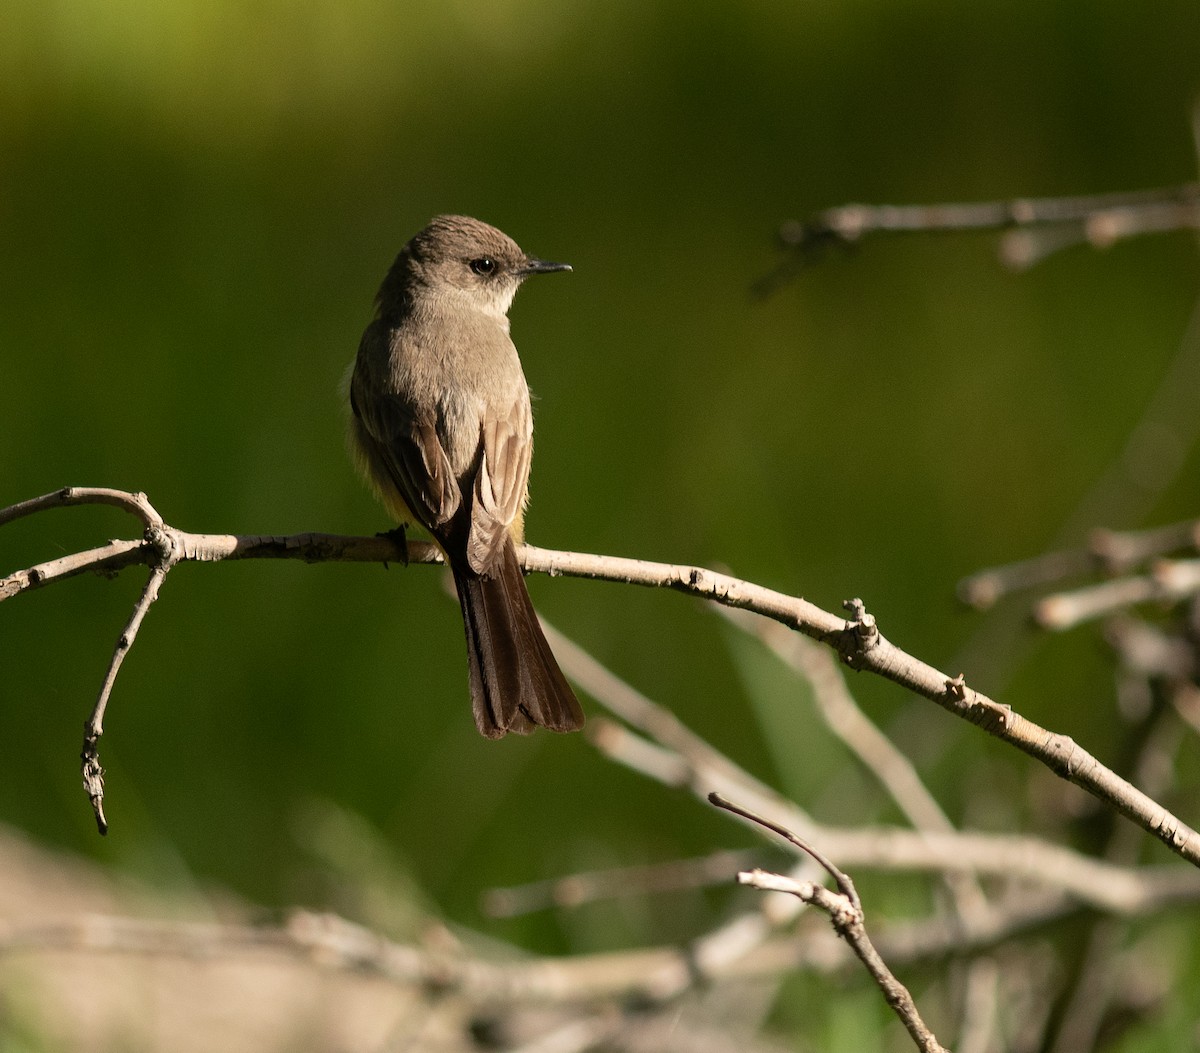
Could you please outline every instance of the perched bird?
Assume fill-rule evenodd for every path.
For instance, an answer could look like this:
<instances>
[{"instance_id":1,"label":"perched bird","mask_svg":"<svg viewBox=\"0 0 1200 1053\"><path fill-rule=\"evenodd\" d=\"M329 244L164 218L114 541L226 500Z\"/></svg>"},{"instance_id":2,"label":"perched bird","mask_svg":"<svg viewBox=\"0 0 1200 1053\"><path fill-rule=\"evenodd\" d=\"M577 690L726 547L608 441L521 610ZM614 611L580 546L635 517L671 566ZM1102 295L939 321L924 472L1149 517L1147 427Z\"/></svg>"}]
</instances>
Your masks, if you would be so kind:
<instances>
[{"instance_id":1,"label":"perched bird","mask_svg":"<svg viewBox=\"0 0 1200 1053\"><path fill-rule=\"evenodd\" d=\"M513 544L521 543L532 447L532 416L529 392L506 316L518 287L529 275L570 270L570 266L529 257L503 232L469 216L438 216L403 247L379 289L374 317L364 332L349 379L350 443L360 470L397 522L424 526L443 551L454 579L465 625L473 713L480 732L491 739L541 726L562 733L583 725L583 713L542 632L525 585Z\"/></svg>"}]
</instances>

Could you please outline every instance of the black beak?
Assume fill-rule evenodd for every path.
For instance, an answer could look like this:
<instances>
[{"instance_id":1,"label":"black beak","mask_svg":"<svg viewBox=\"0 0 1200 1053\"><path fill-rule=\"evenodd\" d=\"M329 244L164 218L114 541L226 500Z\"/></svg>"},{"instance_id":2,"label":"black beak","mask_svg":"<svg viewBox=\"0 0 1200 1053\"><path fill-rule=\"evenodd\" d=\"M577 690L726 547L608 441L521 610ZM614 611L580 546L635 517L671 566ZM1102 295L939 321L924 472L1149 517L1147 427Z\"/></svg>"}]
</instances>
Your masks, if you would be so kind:
<instances>
[{"instance_id":1,"label":"black beak","mask_svg":"<svg viewBox=\"0 0 1200 1053\"><path fill-rule=\"evenodd\" d=\"M568 264L543 260L530 257L526 261L524 266L519 269L517 273L522 277L534 274L571 271L572 267Z\"/></svg>"}]
</instances>

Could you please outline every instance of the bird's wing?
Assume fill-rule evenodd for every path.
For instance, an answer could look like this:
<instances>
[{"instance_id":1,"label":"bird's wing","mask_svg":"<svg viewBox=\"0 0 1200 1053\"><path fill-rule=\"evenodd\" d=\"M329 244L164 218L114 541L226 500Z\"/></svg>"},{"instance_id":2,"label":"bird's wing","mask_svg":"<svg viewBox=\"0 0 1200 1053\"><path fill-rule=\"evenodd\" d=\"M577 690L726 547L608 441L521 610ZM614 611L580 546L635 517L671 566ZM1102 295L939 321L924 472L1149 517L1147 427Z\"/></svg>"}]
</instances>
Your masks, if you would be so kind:
<instances>
[{"instance_id":1,"label":"bird's wing","mask_svg":"<svg viewBox=\"0 0 1200 1053\"><path fill-rule=\"evenodd\" d=\"M486 417L481 427L481 453L475 477L467 553L470 566L479 573L487 573L498 565L499 550L517 525L525 504L532 449L532 417L528 397L518 399L506 414Z\"/></svg>"},{"instance_id":2,"label":"bird's wing","mask_svg":"<svg viewBox=\"0 0 1200 1053\"><path fill-rule=\"evenodd\" d=\"M356 369L350 384L350 400L371 467L379 484L390 481L417 520L437 536L459 509L462 496L447 455L439 439L435 423L418 416L410 402L397 394L370 395L366 389L371 381Z\"/></svg>"}]
</instances>

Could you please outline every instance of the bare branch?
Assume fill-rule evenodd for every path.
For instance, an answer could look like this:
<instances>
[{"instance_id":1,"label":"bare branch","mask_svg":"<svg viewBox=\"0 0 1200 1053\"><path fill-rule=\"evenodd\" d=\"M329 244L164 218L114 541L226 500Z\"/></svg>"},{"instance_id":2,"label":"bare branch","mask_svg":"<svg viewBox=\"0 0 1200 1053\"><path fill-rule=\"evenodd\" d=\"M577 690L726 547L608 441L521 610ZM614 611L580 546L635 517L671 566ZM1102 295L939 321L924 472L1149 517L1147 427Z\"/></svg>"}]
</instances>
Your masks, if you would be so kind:
<instances>
[{"instance_id":1,"label":"bare branch","mask_svg":"<svg viewBox=\"0 0 1200 1053\"><path fill-rule=\"evenodd\" d=\"M586 903L636 894L659 893L726 883L730 872L751 865L751 852L717 851L701 858L671 860L661 863L616 868L575 874L565 877L504 888L494 888L485 893L482 905L483 912L493 918L513 917L552 907L573 908Z\"/></svg>"},{"instance_id":2,"label":"bare branch","mask_svg":"<svg viewBox=\"0 0 1200 1053\"><path fill-rule=\"evenodd\" d=\"M102 547L72 554L12 573L0 581L0 601L10 598L29 589L37 588L87 572L106 574L114 573L128 566L146 561L146 551L143 541L115 540Z\"/></svg>"},{"instance_id":3,"label":"bare branch","mask_svg":"<svg viewBox=\"0 0 1200 1053\"><path fill-rule=\"evenodd\" d=\"M702 945L690 952L672 946L556 957L522 955L496 958L494 947L486 958L478 958L456 944L453 949L433 949L396 942L337 916L295 911L283 926L85 914L67 920L14 918L0 921L0 956L64 951L210 961L281 957L308 963L313 969L373 977L401 989L417 989L428 995L461 997L474 1007L527 1005L594 1006L608 1000L626 1000L642 1006L690 989L699 978L711 983L767 979L795 971L826 975L847 968L853 960L846 948L829 930L814 929L799 941L793 932L761 941L748 953L707 954ZM894 964L913 964L978 952L1079 912L1078 905L1063 895L1025 892L993 912L990 927L967 934L950 918L928 918L880 924L873 939L880 954Z\"/></svg>"},{"instance_id":4,"label":"bare branch","mask_svg":"<svg viewBox=\"0 0 1200 1053\"><path fill-rule=\"evenodd\" d=\"M138 517L147 529L163 526L162 518L142 493L133 493L110 488L90 487L66 487L54 492L21 502L0 510L0 526L19 519L51 508L94 504L107 505L121 508Z\"/></svg>"},{"instance_id":5,"label":"bare branch","mask_svg":"<svg viewBox=\"0 0 1200 1053\"><path fill-rule=\"evenodd\" d=\"M1158 627L1130 616L1118 615L1109 619L1104 626L1104 639L1115 651L1121 663L1122 669L1138 678L1144 689L1146 678L1158 678L1178 688L1200 671L1200 658L1195 645L1179 635L1168 634Z\"/></svg>"},{"instance_id":6,"label":"bare branch","mask_svg":"<svg viewBox=\"0 0 1200 1053\"><path fill-rule=\"evenodd\" d=\"M940 864L926 869L946 878L965 862L989 861L984 872L1007 880L1014 891L1009 902L972 914L969 922L934 917L898 926L881 926L875 943L891 962L916 960L936 946L954 945L960 952L990 946L996 933L1010 934L1062 917L1070 900L1030 888L1023 882L1069 882L1073 896L1133 892L1147 877L1155 887L1154 899L1178 879L1182 884L1169 892L1200 899L1200 876L1187 866L1137 871L1132 883L1124 880L1131 872L1116 867L1104 874L1086 857L1030 839L1006 838L988 845L989 836L946 831L932 836L893 830L844 830L820 826L783 799L759 797L773 793L747 775L750 796L762 801L771 814L782 818L790 811L804 829L832 852L861 853L867 867L917 861L931 844ZM554 640L565 670L608 708L677 746L680 752L645 739L612 722L592 721L593 737L608 755L672 786L686 787L699 796L706 786L734 787L742 778L737 767L681 725L675 717L620 680L571 642L555 635ZM741 915L730 925L693 943L691 959L698 967L690 976L679 970L664 970L652 989L662 1000L679 994L699 976L709 979L759 969L783 950L771 931L791 918L787 903L800 904L800 899L764 899L762 916ZM980 1053L991 1033L998 995L995 966L989 959L970 957L962 1015L961 1044ZM791 959L791 967L831 967L837 959L829 948L807 937L803 965ZM562 890L571 896L574 879L567 878ZM631 890L638 891L637 871L632 871ZM803 875L791 874L786 880L803 881Z\"/></svg>"},{"instance_id":7,"label":"bare branch","mask_svg":"<svg viewBox=\"0 0 1200 1053\"><path fill-rule=\"evenodd\" d=\"M1065 550L1045 553L1028 559L978 571L960 580L956 590L961 602L978 610L988 610L1005 597L1016 592L1085 575L1095 569L1096 560L1091 552L1084 550Z\"/></svg>"},{"instance_id":8,"label":"bare branch","mask_svg":"<svg viewBox=\"0 0 1200 1053\"><path fill-rule=\"evenodd\" d=\"M172 564L165 562L154 567L125 628L119 638L90 718L85 722L83 746L81 752L82 779L85 790L92 804L99 832L103 835L107 833L108 826L103 807L104 785L104 771L98 756L98 742L103 733L103 719L115 680L120 667L133 644L141 624L149 608L156 599L160 588Z\"/></svg>"},{"instance_id":9,"label":"bare branch","mask_svg":"<svg viewBox=\"0 0 1200 1053\"><path fill-rule=\"evenodd\" d=\"M1034 609L1034 620L1043 628L1054 631L1063 631L1087 621L1108 616L1133 605L1150 602L1172 602L1191 597L1200 592L1200 560L1161 560L1147 574L1115 579L1048 596L1042 599Z\"/></svg>"},{"instance_id":10,"label":"bare branch","mask_svg":"<svg viewBox=\"0 0 1200 1053\"><path fill-rule=\"evenodd\" d=\"M406 554L389 533L372 537L306 533L295 535L233 535L195 534L166 528L181 551L180 561L212 562L246 559L292 559L309 563L338 562L437 564L443 562L440 550L430 542L408 541ZM87 572L109 574L133 565L152 563L157 555L153 547L144 541L114 540L107 545L14 572L0 580L0 602L28 590L38 588Z\"/></svg>"},{"instance_id":11,"label":"bare branch","mask_svg":"<svg viewBox=\"0 0 1200 1053\"><path fill-rule=\"evenodd\" d=\"M809 684L816 709L832 733L858 758L917 829L927 829L950 833L955 829L908 759L857 705L830 651L776 623L725 608L718 608L730 622L755 634L758 639ZM962 1006L963 1032L971 1044L980 1042L976 1036L988 1033L995 1008L997 967L983 958L968 962L966 988ZM987 924L991 907L976 874L948 872L943 877L954 910L964 928Z\"/></svg>"},{"instance_id":12,"label":"bare branch","mask_svg":"<svg viewBox=\"0 0 1200 1053\"><path fill-rule=\"evenodd\" d=\"M957 1053L984 1053L992 1047L992 1039L995 1032L997 1009L1000 998L999 984L1000 970L992 957L979 956L972 959L966 977L966 989L964 993L963 1025L956 1044Z\"/></svg>"},{"instance_id":13,"label":"bare branch","mask_svg":"<svg viewBox=\"0 0 1200 1053\"><path fill-rule=\"evenodd\" d=\"M525 545L517 553L526 571L580 577L671 589L766 616L833 647L849 667L873 672L926 698L1040 761L1061 777L1075 783L1137 823L1190 863L1200 864L1200 834L1103 764L1069 738L1050 732L968 686L961 677L952 678L889 643L860 599L846 603L852 618L844 620L804 600L704 568L543 549ZM164 544L181 560L211 561L232 558L272 557L304 559L311 562L368 558L402 560L405 555L391 538L343 538L309 534L270 538L188 534L163 524L156 537L145 541L138 562L159 563ZM68 503L79 494L105 495L107 504L115 491L67 489L0 512L0 524L45 507ZM22 592L17 579L34 582L37 575L21 572L0 581L0 598ZM433 546L413 546L408 554L410 562L435 562L440 558ZM127 507L140 507L138 495L124 495Z\"/></svg>"},{"instance_id":14,"label":"bare branch","mask_svg":"<svg viewBox=\"0 0 1200 1053\"><path fill-rule=\"evenodd\" d=\"M717 807L737 815L753 824L760 826L783 838L816 861L838 884L840 891L855 909L861 911L861 903L850 877L840 870L814 846L780 824L737 805L713 791L708 796L709 802Z\"/></svg>"},{"instance_id":15,"label":"bare branch","mask_svg":"<svg viewBox=\"0 0 1200 1053\"><path fill-rule=\"evenodd\" d=\"M595 745L610 757L620 753L622 762L667 785L690 785L698 797L703 798L715 788L754 800L757 808L775 816L785 816L793 828L805 829L813 822L798 807L734 762L682 723L676 716L619 678L573 641L543 620L543 628L563 668L577 684L619 718L650 736L658 746L613 723L593 722L592 738Z\"/></svg>"},{"instance_id":16,"label":"bare branch","mask_svg":"<svg viewBox=\"0 0 1200 1053\"><path fill-rule=\"evenodd\" d=\"M978 609L986 609L1013 592L1053 583L1099 570L1111 575L1125 573L1150 559L1185 550L1200 548L1200 520L1188 521L1140 531L1093 530L1086 548L1049 552L1034 558L976 572L960 581L957 590L961 601Z\"/></svg>"},{"instance_id":17,"label":"bare branch","mask_svg":"<svg viewBox=\"0 0 1200 1053\"><path fill-rule=\"evenodd\" d=\"M911 762L860 709L851 694L829 651L796 634L787 633L776 623L750 619L740 613L721 608L728 620L746 630L751 631L783 661L809 683L817 709L827 726L875 777L916 828L951 832L955 829L936 800L924 785ZM948 875L959 914L968 925L973 914L977 920L988 907L982 891L968 875Z\"/></svg>"},{"instance_id":18,"label":"bare branch","mask_svg":"<svg viewBox=\"0 0 1200 1053\"><path fill-rule=\"evenodd\" d=\"M872 944L866 932L862 910L843 893L837 894L813 882L798 882L790 878L757 869L737 874L739 882L761 890L788 893L828 914L837 934L845 939L877 984L890 1007L894 1010L919 1049L928 1053L948 1053L924 1022L907 988L896 978Z\"/></svg>"},{"instance_id":19,"label":"bare branch","mask_svg":"<svg viewBox=\"0 0 1200 1053\"><path fill-rule=\"evenodd\" d=\"M677 947L661 947L556 958L531 956L487 960L462 952L434 951L396 942L336 915L294 912L283 926L149 919L104 915L85 915L65 921L0 921L0 954L69 950L105 954L121 954L206 959L235 955L279 954L311 962L317 968L371 975L395 985L466 997L474 1004L588 1004L616 998L656 1002L661 992L675 993L692 985L699 963ZM816 948L801 947L791 938L766 945L753 957L730 958L725 967L705 975L710 980L757 978L801 968L829 971L844 966L848 959L832 944ZM940 954L956 944L950 933L926 934L921 941L913 940L902 926L897 928L897 948L923 956ZM1016 914L1007 920L1018 927L1029 922Z\"/></svg>"},{"instance_id":20,"label":"bare branch","mask_svg":"<svg viewBox=\"0 0 1200 1053\"><path fill-rule=\"evenodd\" d=\"M740 769L687 729L677 748L652 744L617 724L606 722L595 741L606 755L668 785L686 787L700 799L712 792L744 794L755 802L755 811L770 816L774 822L824 845L846 864L900 870L995 875L1063 890L1075 898L1104 911L1138 914L1171 902L1200 901L1200 874L1190 867L1166 866L1132 869L1115 866L1032 837L959 831L913 830L891 827L842 828L820 824L803 810ZM552 639L565 669L591 692L599 681L598 669L616 685L597 697L610 706L615 692L634 694L639 707L659 708L613 676L575 646L559 647L560 633ZM663 724L673 738L674 716ZM644 764L646 754L656 756L655 764Z\"/></svg>"},{"instance_id":21,"label":"bare branch","mask_svg":"<svg viewBox=\"0 0 1200 1053\"><path fill-rule=\"evenodd\" d=\"M799 263L807 262L831 244L852 245L869 235L888 233L955 233L991 230L1008 231L1001 245L1000 258L1013 269L1026 269L1055 251L1084 242L1099 250L1131 236L1200 227L1200 184L1191 184L1108 194L923 205L883 205L849 204L820 211L803 221L789 221L778 231L781 244L795 253ZM786 269L768 279L773 284L788 276Z\"/></svg>"},{"instance_id":22,"label":"bare branch","mask_svg":"<svg viewBox=\"0 0 1200 1053\"><path fill-rule=\"evenodd\" d=\"M741 808L716 794L710 794L711 803L768 829L800 848L818 862L834 879L839 889L839 896L813 882L802 882L760 870L738 873L739 882L761 889L790 893L802 901L818 907L828 914L838 935L845 939L868 971L918 1047L927 1053L947 1053L922 1019L909 992L890 970L873 945L866 931L862 904L851 878L814 847L792 833L769 820Z\"/></svg>"}]
</instances>

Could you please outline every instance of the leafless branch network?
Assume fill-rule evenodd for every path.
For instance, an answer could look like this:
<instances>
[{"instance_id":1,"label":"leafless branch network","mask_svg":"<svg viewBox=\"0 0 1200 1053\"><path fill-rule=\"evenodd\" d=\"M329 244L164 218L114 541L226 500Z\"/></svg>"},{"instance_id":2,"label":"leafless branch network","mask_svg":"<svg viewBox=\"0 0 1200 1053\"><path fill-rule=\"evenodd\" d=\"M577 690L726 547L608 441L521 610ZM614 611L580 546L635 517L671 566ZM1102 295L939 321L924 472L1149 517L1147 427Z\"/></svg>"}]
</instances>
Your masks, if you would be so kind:
<instances>
[{"instance_id":1,"label":"leafless branch network","mask_svg":"<svg viewBox=\"0 0 1200 1053\"><path fill-rule=\"evenodd\" d=\"M522 557L526 570L669 588L716 601L733 623L754 633L810 685L821 717L908 818L914 828L838 828L817 822L548 626L548 635L568 675L620 720L592 720L590 736L602 753L663 783L689 789L701 800L716 792L754 805L724 806L802 847L801 857L787 874L762 871L744 851L494 891L487 903L499 915L553 905L570 908L600 896L659 893L742 874L741 882L792 893L791 900L768 899L696 939L691 947L545 962L492 975L467 953L445 958L394 946L349 923L300 914L284 929L207 929L115 919L66 926L12 927L0 936L0 948L71 946L84 949L188 956L199 946L269 946L290 954L316 955L326 967L364 969L397 982L453 989L472 1004L497 998L519 1004L545 1002L552 989L577 1009L532 1041L582 1050L629 1027L610 1007L579 1013L580 1005L635 996L644 1005L668 1006L704 983L773 978L788 970L846 968L846 955L809 934L803 951L788 934L805 902L823 907L922 1049L941 1049L883 960L904 964L952 953L971 955L959 1009L961 1046L987 1049L1007 974L987 952L1015 936L1092 907L1109 927L1097 928L1088 960L1094 970L1111 967L1110 941L1127 920L1200 899L1200 874L1192 867L1138 866L1129 849L1133 826L1114 843L1126 846L1099 860L1031 837L968 832L954 827L904 755L864 715L848 692L838 665L875 671L986 727L979 714L1005 714L988 729L1045 761L1064 749L1050 733L1028 726L1014 739L1006 733L1022 719L885 642L860 601L851 602L849 620L743 580L703 569L525 547ZM96 746L118 669L157 593L177 562L245 558L439 562L435 547L412 542L403 553L394 539L312 535L249 537L190 534L164 523L145 496L100 488L72 488L0 511L0 523L62 505L113 504L135 514L145 534L14 572L0 582L0 598L7 599L80 573L148 564L148 579L116 647L85 733L85 786L103 825L103 783ZM833 855L854 868L932 873L946 882L951 912L905 923L883 922L868 939L851 881L828 861ZM1127 615L1109 631L1131 676L1159 678L1177 712L1195 673L1195 651ZM1114 566L1130 569L1194 541L1193 525L1129 536L1113 535ZM1094 991L1113 987L1109 973L1083 974L1061 1035L1094 1034L1107 1004ZM1080 784L1107 788L1148 784L1104 769ZM1179 603L1194 593L1177 587L1165 594L1121 593L1125 604L1142 598ZM812 860L846 879L836 894L820 887ZM1145 755L1156 759L1172 748L1155 739ZM1049 747L1040 751L1022 745L1040 734ZM1194 850L1184 837L1176 851L1189 861ZM1078 564L1058 560L1062 572L1074 575ZM1146 810L1129 809L1144 829Z\"/></svg>"},{"instance_id":2,"label":"leafless branch network","mask_svg":"<svg viewBox=\"0 0 1200 1053\"><path fill-rule=\"evenodd\" d=\"M861 600L847 601L850 619L838 617L805 600L703 568L523 546L519 555L525 570L670 589L768 617L834 648L848 667L874 673L903 686L1021 750L1130 818L1186 860L1200 864L1200 834L1103 764L1068 737L1047 731L1001 704L895 646L884 637ZM390 537L368 538L310 534L277 537L192 534L166 524L143 495L102 488L70 487L0 510L0 526L24 516L61 506L100 503L126 508L138 517L146 530L142 542L114 541L105 546L17 571L0 580L0 598L7 599L88 570L110 572L139 562L151 566L151 578L118 644L94 715L88 723L83 752L86 786L102 833L108 827L103 815L103 783L94 738L98 738L111 683L150 604L173 566L182 561L212 562L233 558L291 558L310 562L408 559L411 564L439 562L440 555L432 544L409 545L405 554Z\"/></svg>"},{"instance_id":3,"label":"leafless branch network","mask_svg":"<svg viewBox=\"0 0 1200 1053\"><path fill-rule=\"evenodd\" d=\"M697 567L524 546L518 553L525 571L668 589L712 602L737 629L751 633L806 685L819 718L908 824L841 827L823 822L738 764L552 627L546 630L565 672L612 716L591 721L588 738L604 756L664 785L708 801L791 845L790 867L763 869L759 850L718 850L706 856L567 876L488 893L486 912L500 917L551 907L569 910L605 897L666 894L729 880L789 896L750 899L688 945L546 959L480 948L447 932L431 946L401 942L339 917L296 911L284 925L148 920L112 915L6 921L0 928L0 957L60 952L182 959L278 958L329 973L365 976L413 995L421 1010L404 1034L425 1048L458 1051L485 1043L515 1051L571 1053L600 1048L776 1053L771 1044L683 1010L735 989L744 1009L746 985L760 985L764 1013L785 974L865 968L919 1050L944 1050L890 967L939 962L959 981L944 984L960 1053L991 1053L1006 1033L1013 1049L1092 1050L1120 1013L1164 1000L1168 983L1143 969L1130 943L1135 920L1200 902L1200 834L1161 804L1173 795L1175 757L1200 722L1200 520L1146 530L1096 530L1080 548L1069 545L1082 531L1066 531L1054 552L972 574L958 585L960 598L981 611L1029 591L1028 618L1042 630L1059 633L1099 619L1115 665L1115 705L1127 729L1128 755L1106 766L1067 736L1055 734L889 642L861 599L846 601L843 615L731 575ZM145 495L108 488L68 487L0 510L0 525L56 508L100 504L128 511L142 533L14 571L0 580L0 602L84 573L113 574L137 564L147 579L116 644L84 731L81 774L100 832L107 831L99 744L117 676L172 569L180 563L252 558L438 564L442 554L430 543L322 534L243 536L186 532L166 523ZM1035 836L978 832L956 825L888 734L868 719L845 684L844 667L884 677L1015 747L1108 807L1091 853ZM780 231L789 258L761 285L766 290L825 251L883 233L1001 231L1001 260L1022 269L1074 244L1102 248L1138 234L1200 229L1200 183L1128 193L919 206L851 205L828 209ZM1098 492L1107 495L1151 461L1160 491L1200 433L1192 402L1200 370L1200 303L1175 362ZM842 866L866 873L930 875L934 906L924 915L867 926L856 886ZM1021 940L1070 919L1082 934L1070 960ZM1143 832L1149 833L1188 864L1142 864ZM827 913L833 926L814 925L805 904ZM444 1024L454 1040L440 1046L432 1035ZM1174 436L1174 455L1161 456L1164 433Z\"/></svg>"}]
</instances>

